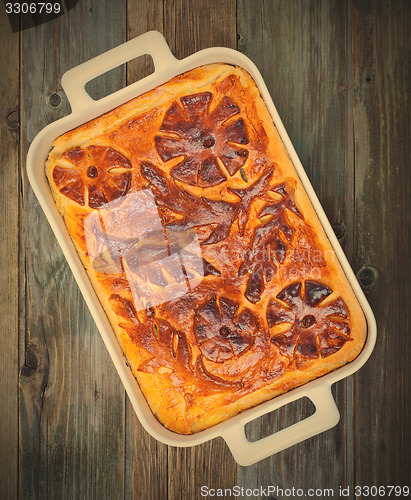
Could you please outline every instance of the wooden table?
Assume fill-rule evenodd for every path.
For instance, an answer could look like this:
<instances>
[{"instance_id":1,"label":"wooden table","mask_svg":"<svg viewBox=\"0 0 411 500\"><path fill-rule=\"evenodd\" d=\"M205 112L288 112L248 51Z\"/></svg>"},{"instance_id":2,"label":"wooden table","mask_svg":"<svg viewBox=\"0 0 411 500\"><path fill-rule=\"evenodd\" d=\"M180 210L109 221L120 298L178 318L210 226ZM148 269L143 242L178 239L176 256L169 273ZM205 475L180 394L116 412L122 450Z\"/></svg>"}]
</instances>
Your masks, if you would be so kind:
<instances>
[{"instance_id":1,"label":"wooden table","mask_svg":"<svg viewBox=\"0 0 411 500\"><path fill-rule=\"evenodd\" d=\"M63 16L34 28L12 33L1 4L0 158L1 236L0 382L2 401L0 412L0 498L202 499L200 487L229 488L235 485L252 488L274 485L284 488L332 488L337 499L339 487L355 486L404 485L410 482L410 282L409 263L410 181L410 37L411 25L409 1L293 0L82 0ZM248 468L237 466L222 439L189 449L175 449L152 440L139 423L54 236L26 179L25 164L28 146L40 129L71 111L59 82L64 71L152 28L161 31L178 59L206 47L219 45L236 48L250 57L261 71L297 151L330 220L377 316L378 342L371 359L357 374L337 383L333 390L341 415L341 422L333 429ZM142 58L99 78L89 86L92 95L100 97L144 76L151 68L149 60ZM303 400L252 424L251 432L256 438L298 420L310 410ZM272 498L299 498L285 493L271 494Z\"/></svg>"}]
</instances>

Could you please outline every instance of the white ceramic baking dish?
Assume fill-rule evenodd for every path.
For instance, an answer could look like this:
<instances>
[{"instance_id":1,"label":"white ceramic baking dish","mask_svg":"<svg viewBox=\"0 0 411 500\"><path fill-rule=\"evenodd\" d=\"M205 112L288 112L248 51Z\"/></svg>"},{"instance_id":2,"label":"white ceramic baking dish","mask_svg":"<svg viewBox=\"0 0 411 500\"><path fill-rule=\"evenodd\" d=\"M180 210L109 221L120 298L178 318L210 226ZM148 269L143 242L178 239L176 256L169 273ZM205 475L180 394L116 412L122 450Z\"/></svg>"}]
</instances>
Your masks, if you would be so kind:
<instances>
[{"instance_id":1,"label":"white ceramic baking dish","mask_svg":"<svg viewBox=\"0 0 411 500\"><path fill-rule=\"evenodd\" d=\"M150 31L66 72L62 78L62 85L73 110L70 115L49 125L36 136L29 150L27 160L27 172L32 187L57 238L119 374L134 408L144 428L154 437L165 444L182 447L194 446L220 436L226 441L236 461L241 465L249 465L335 426L340 416L331 392L331 385L358 370L370 356L376 340L376 322L369 305L342 250L285 130L258 69L248 58L239 52L226 48L212 48L200 51L182 60L177 60L172 54L164 38L159 32ZM360 355L352 362L335 371L229 419L213 427L193 435L180 435L168 430L157 421L150 409L124 357L113 330L84 269L53 200L45 174L44 165L55 139L62 134L169 80L173 77L199 66L212 63L226 63L243 67L251 74L259 88L262 96L329 239L366 316L368 329L367 341ZM155 69L154 73L133 84L97 101L93 100L85 91L85 84L96 77L132 59L147 54L153 58ZM317 408L313 415L274 434L251 443L245 436L245 424L302 397L308 397Z\"/></svg>"}]
</instances>

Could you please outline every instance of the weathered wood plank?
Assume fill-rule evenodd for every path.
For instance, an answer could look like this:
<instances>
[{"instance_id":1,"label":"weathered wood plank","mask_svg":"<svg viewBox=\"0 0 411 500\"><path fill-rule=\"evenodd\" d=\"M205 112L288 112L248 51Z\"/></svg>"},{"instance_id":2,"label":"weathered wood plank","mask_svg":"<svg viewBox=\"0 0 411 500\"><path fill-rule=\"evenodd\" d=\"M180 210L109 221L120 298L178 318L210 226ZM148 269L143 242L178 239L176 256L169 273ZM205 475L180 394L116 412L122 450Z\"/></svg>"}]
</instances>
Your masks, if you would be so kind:
<instances>
[{"instance_id":1,"label":"weathered wood plank","mask_svg":"<svg viewBox=\"0 0 411 500\"><path fill-rule=\"evenodd\" d=\"M128 403L127 408L128 420L126 494L133 498L187 498L198 496L200 486L204 484L223 487L235 485L235 464L224 443L217 440L210 444L190 449L169 448L156 442L143 430L137 421L132 408ZM139 1L128 1L128 31L131 38L153 28L163 32L174 54L178 57L184 57L197 50L215 45L235 46L235 2L222 2L218 5L214 2L165 2L157 1L148 3ZM129 64L128 81L134 81L146 75L152 67L151 63L141 58ZM200 27L200 21L205 25Z\"/></svg>"},{"instance_id":2,"label":"weathered wood plank","mask_svg":"<svg viewBox=\"0 0 411 500\"><path fill-rule=\"evenodd\" d=\"M376 316L378 327L377 344L371 360L356 376L355 406L356 410L354 439L360 444L355 448L355 483L360 484L409 484L411 466L410 459L410 382L411 378L409 333L410 287L411 279L409 261L410 239L410 129L410 111L411 39L410 33L411 15L409 2L397 0L393 2L373 1L353 2L353 54L356 214L357 240L354 263Z\"/></svg>"},{"instance_id":3,"label":"weathered wood plank","mask_svg":"<svg viewBox=\"0 0 411 500\"><path fill-rule=\"evenodd\" d=\"M167 446L158 442L145 431L139 422L128 398L126 402L126 460L125 483L125 498L129 499L154 498L167 498L168 468ZM151 30L163 31L163 1L157 1L147 2L143 0L129 0L127 4L127 17L128 21L127 32L128 40ZM127 64L127 83L131 83L140 79L152 72L154 68L150 57L140 57Z\"/></svg>"},{"instance_id":4,"label":"weathered wood plank","mask_svg":"<svg viewBox=\"0 0 411 500\"><path fill-rule=\"evenodd\" d=\"M375 354L356 376L335 385L334 392L343 418L337 428L250 468L237 467L222 440L191 449L168 448L152 439L140 426L53 236L28 184L23 170L19 228L17 233L18 171L3 166L16 164L19 136L5 126L4 118L18 107L18 91L13 85L17 66L5 65L0 82L0 98L4 99L0 129L2 166L0 177L3 239L0 254L9 271L1 283L9 292L1 293L0 384L7 397L1 411L0 440L0 497L16 498L18 476L21 498L199 498L200 486L227 487L239 484L249 488L271 484L287 487L332 487L357 484L407 484L410 470L409 429L410 376L408 331L409 289L409 213L410 120L408 99L410 72L410 14L407 1L303 2L237 0L239 48L252 58L261 70L293 142L332 223L341 223L345 234L341 241L356 271L372 266L368 274L361 274L367 295L377 315L379 336ZM127 0L127 31L124 0L80 3L68 15L22 34L22 61L21 164L24 168L26 151L35 134L48 123L68 113L69 107L59 86L61 75L66 69L149 29L162 30L177 58L214 44L235 47L236 25L235 1ZM289 424L306 413L308 407L302 403L251 425L252 438ZM19 266L20 382L20 459L17 467L17 428L12 416L18 402L17 385L17 254ZM90 85L95 96L103 95L125 84L124 67ZM140 59L128 67L127 82L144 76L152 66ZM10 61L17 61L18 53L11 34L2 33L2 54L10 50ZM47 98L55 92L64 99L54 108Z\"/></svg>"},{"instance_id":5,"label":"weathered wood plank","mask_svg":"<svg viewBox=\"0 0 411 500\"><path fill-rule=\"evenodd\" d=\"M199 50L213 46L219 46L236 47L236 2L232 0L197 0L193 1L185 0L176 0L172 2L165 2L164 21L164 35L172 51L177 58L183 58ZM170 472L168 482L168 495L170 499L181 498L200 498L200 486L205 485L215 488L231 487L236 484L236 465L224 441L220 439L194 448L182 449L169 447L168 464Z\"/></svg>"},{"instance_id":6,"label":"weathered wood plank","mask_svg":"<svg viewBox=\"0 0 411 500\"><path fill-rule=\"evenodd\" d=\"M23 174L22 198L20 210L21 237L20 290L21 314L21 356L27 360L20 373L20 456L19 471L21 498L117 498L123 496L124 476L124 400L124 390L49 226ZM68 15L22 33L21 70L21 100L22 104L21 153L23 167L28 146L34 137L44 126L67 113L70 109L60 87L61 74L69 68L125 40L125 15L124 2L87 2L80 2ZM104 82L99 80L96 91L111 92L111 82L116 88L118 76L114 73ZM50 101L49 96L56 93L62 97L62 104L56 96ZM124 69L120 76L124 85Z\"/></svg>"},{"instance_id":7,"label":"weathered wood plank","mask_svg":"<svg viewBox=\"0 0 411 500\"><path fill-rule=\"evenodd\" d=\"M140 423L128 399L126 405L126 448L125 493L124 498L127 499L155 498L164 499L168 498L168 447L151 437L144 429Z\"/></svg>"},{"instance_id":8,"label":"weathered wood plank","mask_svg":"<svg viewBox=\"0 0 411 500\"><path fill-rule=\"evenodd\" d=\"M251 2L240 0L238 6L239 49L254 61L262 73L280 115L303 164L330 220L334 224L344 246L347 240L345 227L351 223L353 207L352 189L347 179L353 167L347 164L346 154L348 131L346 12L345 2L323 2L315 0L307 2L261 1ZM338 427L249 468L239 468L238 483L248 487L266 484L275 484L284 487L331 486L350 483L353 469L350 458L352 454L350 434L352 423L352 411L347 393L351 388L351 381L338 383L333 392L342 417ZM294 404L292 410L285 408L250 425L250 435L255 439L268 428L286 427L306 414L308 408L305 402ZM333 463L337 463L339 467L329 467Z\"/></svg>"},{"instance_id":9,"label":"weathered wood plank","mask_svg":"<svg viewBox=\"0 0 411 500\"><path fill-rule=\"evenodd\" d=\"M210 47L219 46L236 48L236 2L232 0L175 0L164 3L164 33L171 50L177 58L183 58L199 50Z\"/></svg>"},{"instance_id":10,"label":"weathered wood plank","mask_svg":"<svg viewBox=\"0 0 411 500\"><path fill-rule=\"evenodd\" d=\"M128 0L127 5L127 17L128 21L127 32L127 38L132 39L148 31L153 30L163 32L164 14L164 8L163 1L157 0L150 2L143 0ZM127 83L131 83L139 80L151 73L154 69L152 61L150 57L140 57L127 64Z\"/></svg>"},{"instance_id":11,"label":"weathered wood plank","mask_svg":"<svg viewBox=\"0 0 411 500\"><path fill-rule=\"evenodd\" d=\"M2 237L0 248L0 260L2 267L0 287L0 390L3 400L0 410L0 496L9 499L17 498L18 492L18 269L19 241L18 226L19 204L19 34L12 31L3 8L0 13L0 37L1 57L3 64L2 76L0 80L0 205L0 233Z\"/></svg>"}]
</instances>

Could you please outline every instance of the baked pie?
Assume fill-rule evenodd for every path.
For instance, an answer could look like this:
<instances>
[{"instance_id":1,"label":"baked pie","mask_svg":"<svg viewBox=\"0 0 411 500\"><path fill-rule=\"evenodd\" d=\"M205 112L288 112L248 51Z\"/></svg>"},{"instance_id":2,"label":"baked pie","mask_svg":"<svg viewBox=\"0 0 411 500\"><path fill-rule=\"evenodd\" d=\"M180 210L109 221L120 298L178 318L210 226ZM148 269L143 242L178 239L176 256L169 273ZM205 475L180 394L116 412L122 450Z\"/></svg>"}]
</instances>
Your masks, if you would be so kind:
<instances>
[{"instance_id":1,"label":"baked pie","mask_svg":"<svg viewBox=\"0 0 411 500\"><path fill-rule=\"evenodd\" d=\"M110 321L127 360L155 417L167 428L183 435L198 432L253 406L325 374L353 360L360 352L366 339L366 321L361 308L342 269L253 79L243 68L214 63L191 70L56 139L46 164L46 174L56 203L78 253Z\"/></svg>"}]
</instances>

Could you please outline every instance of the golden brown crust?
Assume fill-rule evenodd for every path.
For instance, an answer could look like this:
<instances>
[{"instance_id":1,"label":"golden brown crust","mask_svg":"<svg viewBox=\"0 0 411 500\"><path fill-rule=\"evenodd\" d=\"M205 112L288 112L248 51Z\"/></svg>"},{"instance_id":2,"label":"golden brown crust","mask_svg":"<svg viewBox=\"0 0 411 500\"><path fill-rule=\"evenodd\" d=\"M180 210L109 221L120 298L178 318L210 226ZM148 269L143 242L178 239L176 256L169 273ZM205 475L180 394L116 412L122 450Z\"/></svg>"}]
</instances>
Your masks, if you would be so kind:
<instances>
[{"instance_id":1,"label":"golden brown crust","mask_svg":"<svg viewBox=\"0 0 411 500\"><path fill-rule=\"evenodd\" d=\"M45 167L55 201L130 365L155 416L166 427L183 435L203 430L243 410L332 371L357 357L366 339L366 320L252 78L242 69L221 63L194 69L121 106L57 138Z\"/></svg>"}]
</instances>

